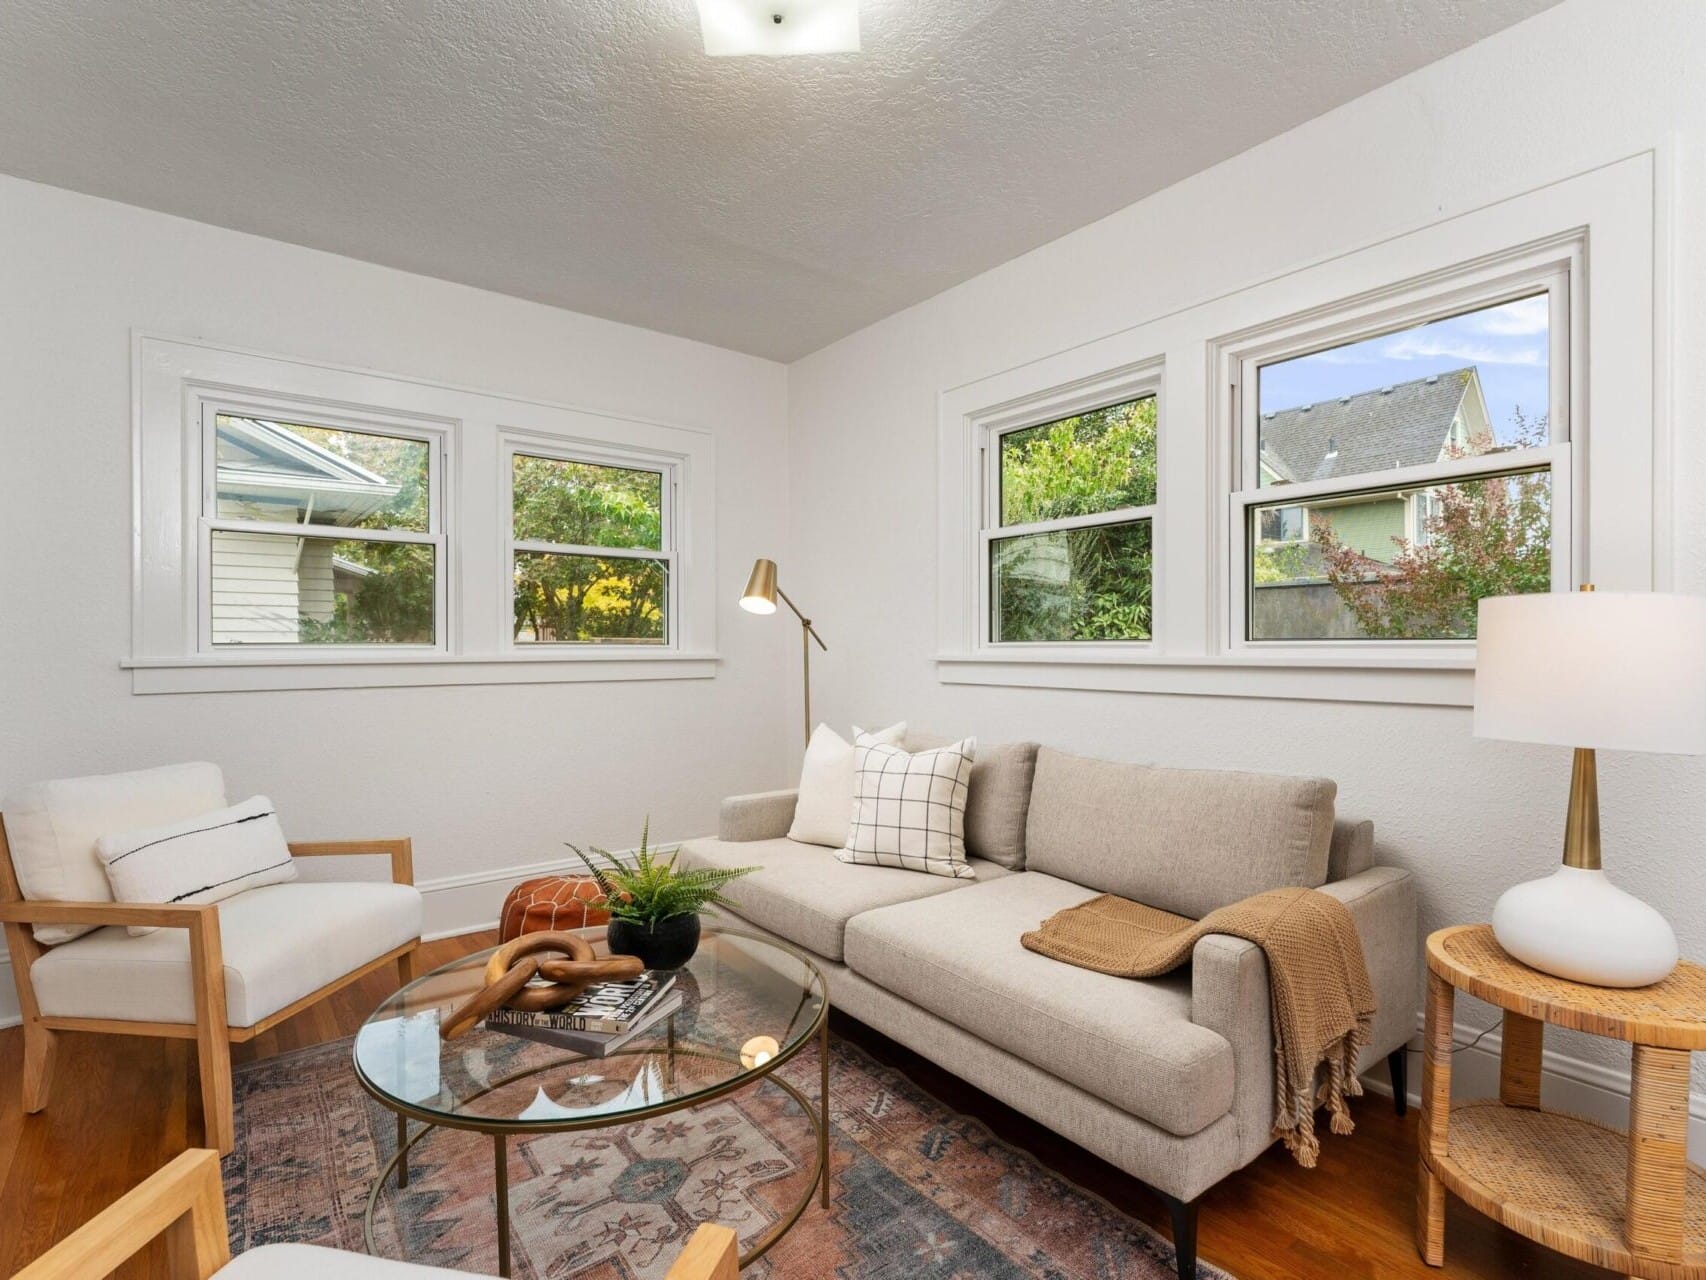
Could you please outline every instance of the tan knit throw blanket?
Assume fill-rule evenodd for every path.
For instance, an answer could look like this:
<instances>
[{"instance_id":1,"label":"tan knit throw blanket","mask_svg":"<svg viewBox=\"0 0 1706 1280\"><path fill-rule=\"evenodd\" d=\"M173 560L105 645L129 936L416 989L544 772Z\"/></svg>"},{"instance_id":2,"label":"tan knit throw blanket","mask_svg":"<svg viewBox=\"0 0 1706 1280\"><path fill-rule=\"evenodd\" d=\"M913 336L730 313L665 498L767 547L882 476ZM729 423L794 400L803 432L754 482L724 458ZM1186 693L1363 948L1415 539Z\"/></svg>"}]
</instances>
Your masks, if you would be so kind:
<instances>
[{"instance_id":1,"label":"tan knit throw blanket","mask_svg":"<svg viewBox=\"0 0 1706 1280\"><path fill-rule=\"evenodd\" d=\"M1320 1146L1314 1130L1314 1109L1326 1105L1333 1133L1348 1134L1354 1129L1345 1098L1362 1094L1354 1067L1369 1034L1377 1005L1352 917L1341 901L1313 889L1286 888L1265 892L1217 910L1197 921L1107 894L1055 914L1021 938L1025 948L1073 965L1117 976L1143 979L1169 972L1189 960L1197 940L1207 934L1230 934L1260 946L1267 956L1276 1063L1274 1136L1281 1139L1300 1165L1314 1168ZM1321 1065L1327 1070L1318 1091L1314 1082Z\"/></svg>"}]
</instances>

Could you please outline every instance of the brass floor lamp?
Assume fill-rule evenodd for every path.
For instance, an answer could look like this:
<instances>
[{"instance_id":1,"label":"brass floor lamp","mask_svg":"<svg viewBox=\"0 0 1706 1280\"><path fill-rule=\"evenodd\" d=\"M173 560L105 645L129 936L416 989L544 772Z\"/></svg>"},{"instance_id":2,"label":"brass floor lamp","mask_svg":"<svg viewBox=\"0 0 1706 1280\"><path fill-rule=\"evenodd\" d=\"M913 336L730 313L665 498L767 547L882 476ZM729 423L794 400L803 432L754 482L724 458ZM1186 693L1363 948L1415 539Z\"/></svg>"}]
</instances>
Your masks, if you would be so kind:
<instances>
[{"instance_id":1,"label":"brass floor lamp","mask_svg":"<svg viewBox=\"0 0 1706 1280\"><path fill-rule=\"evenodd\" d=\"M741 607L749 612L764 615L776 613L778 596L797 617L802 627L804 714L805 739L809 745L813 728L810 686L810 647L813 640L827 653L827 648L811 622L780 588L777 579L777 567L772 560L761 558L756 561L740 601Z\"/></svg>"}]
</instances>

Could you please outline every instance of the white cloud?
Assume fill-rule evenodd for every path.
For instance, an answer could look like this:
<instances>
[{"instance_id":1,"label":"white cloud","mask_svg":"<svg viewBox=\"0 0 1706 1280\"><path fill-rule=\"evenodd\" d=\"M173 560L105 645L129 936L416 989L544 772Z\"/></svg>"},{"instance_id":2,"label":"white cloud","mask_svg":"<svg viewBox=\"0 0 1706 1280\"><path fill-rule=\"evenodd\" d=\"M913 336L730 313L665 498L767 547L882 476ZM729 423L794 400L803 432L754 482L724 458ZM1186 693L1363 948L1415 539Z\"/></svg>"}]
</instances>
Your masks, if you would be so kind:
<instances>
[{"instance_id":1,"label":"white cloud","mask_svg":"<svg viewBox=\"0 0 1706 1280\"><path fill-rule=\"evenodd\" d=\"M1549 301L1547 295L1538 295L1460 318L1471 331L1493 336L1521 336L1547 332L1549 324Z\"/></svg>"},{"instance_id":2,"label":"white cloud","mask_svg":"<svg viewBox=\"0 0 1706 1280\"><path fill-rule=\"evenodd\" d=\"M1536 347L1518 347L1507 349L1451 335L1413 331L1396 336L1386 344L1380 353L1387 358L1401 360L1448 358L1476 364L1495 364L1537 366L1544 365L1544 353Z\"/></svg>"}]
</instances>

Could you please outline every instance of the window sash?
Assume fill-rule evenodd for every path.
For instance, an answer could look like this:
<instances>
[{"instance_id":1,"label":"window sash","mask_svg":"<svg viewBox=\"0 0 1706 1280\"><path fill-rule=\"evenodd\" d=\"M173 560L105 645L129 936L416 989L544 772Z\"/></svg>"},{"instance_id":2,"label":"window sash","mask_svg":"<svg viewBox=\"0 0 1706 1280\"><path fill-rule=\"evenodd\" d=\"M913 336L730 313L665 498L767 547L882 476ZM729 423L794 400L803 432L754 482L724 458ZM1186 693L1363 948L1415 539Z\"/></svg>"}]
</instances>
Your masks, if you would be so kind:
<instances>
[{"instance_id":1,"label":"window sash","mask_svg":"<svg viewBox=\"0 0 1706 1280\"><path fill-rule=\"evenodd\" d=\"M645 560L665 564L665 634L663 642L644 646L654 651L679 649L681 641L683 594L680 553L675 543L679 489L676 464L616 449L589 449L553 446L549 442L512 438L503 440L500 458L502 475L501 517L506 523L503 603L506 612L501 631L504 650L515 655L543 650L583 650L612 647L608 641L593 640L523 641L514 636L515 566L517 554L536 553ZM515 461L520 457L655 474L660 477L660 547L656 549L561 543L515 537L514 487Z\"/></svg>"},{"instance_id":2,"label":"window sash","mask_svg":"<svg viewBox=\"0 0 1706 1280\"><path fill-rule=\"evenodd\" d=\"M1227 644L1233 654L1333 652L1349 649L1362 653L1473 655L1475 640L1255 639L1250 636L1256 540L1251 531L1251 507L1299 504L1542 470L1551 473L1552 590L1573 590L1578 531L1573 516L1577 486L1571 438L1577 323L1570 304L1572 280L1580 255L1573 251L1565 259L1510 272L1502 277L1453 289L1449 279L1407 303L1374 316L1363 314L1353 298L1341 305L1351 318L1289 333L1240 354L1232 363L1231 410L1235 486L1226 503ZM1260 486L1259 368L1332 349L1432 321L1459 316L1542 294L1548 298L1548 443L1533 448L1293 484ZM1331 306L1315 313L1331 316Z\"/></svg>"}]
</instances>

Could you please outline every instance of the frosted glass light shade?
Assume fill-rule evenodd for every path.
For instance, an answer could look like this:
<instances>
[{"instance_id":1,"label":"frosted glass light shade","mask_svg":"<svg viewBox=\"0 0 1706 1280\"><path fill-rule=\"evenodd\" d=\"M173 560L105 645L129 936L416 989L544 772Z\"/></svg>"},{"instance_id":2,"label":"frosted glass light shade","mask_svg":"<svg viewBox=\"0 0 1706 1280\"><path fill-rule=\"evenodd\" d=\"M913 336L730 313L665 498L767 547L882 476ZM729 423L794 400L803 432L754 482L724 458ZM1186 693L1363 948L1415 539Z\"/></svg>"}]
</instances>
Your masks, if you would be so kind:
<instances>
[{"instance_id":1,"label":"frosted glass light shade","mask_svg":"<svg viewBox=\"0 0 1706 1280\"><path fill-rule=\"evenodd\" d=\"M1479 605L1473 729L1475 736L1574 747L1680 754L1706 754L1706 597L1658 593L1585 592L1520 595L1482 599Z\"/></svg>"},{"instance_id":2,"label":"frosted glass light shade","mask_svg":"<svg viewBox=\"0 0 1706 1280\"><path fill-rule=\"evenodd\" d=\"M712 57L748 55L777 56L860 51L859 0L697 0L705 52Z\"/></svg>"}]
</instances>

